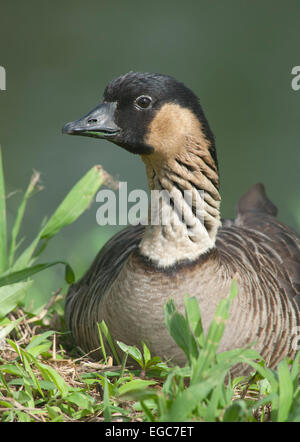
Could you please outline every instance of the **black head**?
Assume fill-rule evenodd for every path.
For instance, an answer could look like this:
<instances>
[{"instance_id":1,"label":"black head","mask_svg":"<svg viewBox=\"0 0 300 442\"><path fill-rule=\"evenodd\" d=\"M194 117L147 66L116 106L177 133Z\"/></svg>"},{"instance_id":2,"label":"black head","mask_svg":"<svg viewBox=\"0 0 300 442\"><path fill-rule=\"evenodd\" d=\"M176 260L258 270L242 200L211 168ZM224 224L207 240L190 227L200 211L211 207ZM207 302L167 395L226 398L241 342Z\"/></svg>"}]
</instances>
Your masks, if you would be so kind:
<instances>
[{"instance_id":1,"label":"black head","mask_svg":"<svg viewBox=\"0 0 300 442\"><path fill-rule=\"evenodd\" d=\"M155 146L149 143L148 131L151 123L163 107L168 104L175 105L192 112L201 125L202 133L209 143L209 150L216 163L216 158L213 135L197 98L195 94L182 83L169 76L155 73L146 73L130 72L111 81L105 89L101 103L81 119L67 124L63 127L63 132L74 135L81 135L107 139L133 153L143 155L152 154L155 150Z\"/></svg>"}]
</instances>

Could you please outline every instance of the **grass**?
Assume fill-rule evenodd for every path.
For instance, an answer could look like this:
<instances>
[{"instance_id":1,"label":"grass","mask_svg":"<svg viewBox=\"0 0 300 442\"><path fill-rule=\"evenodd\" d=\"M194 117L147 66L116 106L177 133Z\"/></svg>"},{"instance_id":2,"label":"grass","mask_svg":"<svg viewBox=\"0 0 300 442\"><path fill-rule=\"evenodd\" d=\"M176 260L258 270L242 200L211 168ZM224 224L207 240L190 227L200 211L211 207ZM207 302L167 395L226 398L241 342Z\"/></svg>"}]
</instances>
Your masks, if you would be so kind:
<instances>
[{"instance_id":1,"label":"grass","mask_svg":"<svg viewBox=\"0 0 300 442\"><path fill-rule=\"evenodd\" d=\"M208 331L204 334L198 303L194 297L186 296L184 314L178 312L172 299L165 306L165 322L171 336L186 355L187 362L185 368L161 361L159 357L153 356L144 342L140 349L121 342L114 342L104 322L98 324L99 344L103 351L103 361L93 362L77 348L72 343L64 322L61 289L54 293L47 304L38 313L25 309L24 298L34 283L33 276L38 272L43 272L51 266L61 264L65 266L67 283L73 282L75 276L69 264L61 261L41 263L40 259L49 241L64 227L75 221L87 208L105 178L99 167L92 168L72 189L49 220L45 220L36 236L28 247L22 250L19 238L28 201L39 188L39 175L34 174L26 191L10 233L7 228L4 180L0 157L0 380L0 421L53 422L62 421L165 422L201 421L220 422L231 422L270 421L277 422L300 421L299 352L294 360L282 360L276 370L269 369L258 353L250 348L233 350L221 353L216 352L228 320L230 304L238 292L234 280L230 295L220 303ZM249 376L234 377L232 368L241 363L249 365ZM107 353L103 345L103 336L109 342L111 352ZM124 356L122 360L118 357L117 346L123 350Z\"/></svg>"}]
</instances>

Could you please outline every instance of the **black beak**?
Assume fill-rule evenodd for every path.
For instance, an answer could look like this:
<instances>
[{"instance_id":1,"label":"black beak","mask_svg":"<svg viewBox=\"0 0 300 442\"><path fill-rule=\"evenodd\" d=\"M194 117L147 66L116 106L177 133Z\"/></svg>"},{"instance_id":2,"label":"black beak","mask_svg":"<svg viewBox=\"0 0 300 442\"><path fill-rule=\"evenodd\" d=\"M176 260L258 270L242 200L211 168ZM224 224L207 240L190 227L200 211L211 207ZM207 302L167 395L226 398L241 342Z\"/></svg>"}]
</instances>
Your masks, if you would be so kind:
<instances>
[{"instance_id":1,"label":"black beak","mask_svg":"<svg viewBox=\"0 0 300 442\"><path fill-rule=\"evenodd\" d=\"M86 115L80 119L73 122L68 123L63 127L62 132L67 134L88 136L92 137L108 139L115 137L120 131L120 129L114 121L115 113L117 102L110 102L108 103L101 103Z\"/></svg>"}]
</instances>

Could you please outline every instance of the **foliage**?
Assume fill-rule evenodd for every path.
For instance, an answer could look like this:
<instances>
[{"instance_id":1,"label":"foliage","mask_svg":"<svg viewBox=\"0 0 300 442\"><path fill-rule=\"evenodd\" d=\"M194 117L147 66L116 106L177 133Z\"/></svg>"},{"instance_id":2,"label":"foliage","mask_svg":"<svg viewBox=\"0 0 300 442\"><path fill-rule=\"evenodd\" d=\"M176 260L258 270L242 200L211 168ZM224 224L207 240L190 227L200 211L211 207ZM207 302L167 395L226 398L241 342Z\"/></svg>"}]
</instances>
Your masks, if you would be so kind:
<instances>
[{"instance_id":1,"label":"foliage","mask_svg":"<svg viewBox=\"0 0 300 442\"><path fill-rule=\"evenodd\" d=\"M185 297L185 315L177 311L171 299L165 306L166 324L174 339L187 354L187 364L183 368L162 362L158 357L152 357L147 346L142 344L141 349L118 342L111 344L125 352L118 365L113 365L111 356L106 356L106 363L92 362L84 355L76 358L68 353L62 344L66 336L62 331L58 332L46 327L40 317L30 318L22 310L9 314L0 321L0 417L2 421L144 421L157 422L208 421L239 422L271 420L280 422L300 421L300 410L299 369L300 351L294 361L283 360L276 371L266 367L264 362L253 349L238 349L218 354L217 349L225 326L233 291L229 297L221 302L206 334L201 327L201 316L194 297ZM233 378L229 372L240 362L253 368L252 375ZM181 327L185 330L184 339L178 333ZM135 360L136 366L130 366L129 357Z\"/></svg>"},{"instance_id":2,"label":"foliage","mask_svg":"<svg viewBox=\"0 0 300 442\"><path fill-rule=\"evenodd\" d=\"M239 349L217 353L218 346L222 337L229 314L230 304L237 292L234 280L229 297L221 301L206 335L203 331L200 312L196 298L192 297L185 297L185 316L178 312L172 300L168 301L165 307L165 319L169 332L180 348L185 352L188 362L185 367L171 367L167 369L167 376L161 391L148 389L130 397L139 399L141 407L150 421L165 421L172 422L196 420L205 421L254 421L259 409L265 406L272 408L271 417L273 421L300 421L300 410L299 365L300 351L294 362L283 361L279 364L277 372L265 367L264 361L256 351L249 349ZM230 371L240 363L251 366L257 373L249 378L243 377L231 380ZM257 397L264 396L261 400L255 400L251 397L245 398L247 391L257 392ZM241 398L237 400L236 390L241 390ZM265 420L264 411L260 411L260 420Z\"/></svg>"},{"instance_id":3,"label":"foliage","mask_svg":"<svg viewBox=\"0 0 300 442\"><path fill-rule=\"evenodd\" d=\"M23 241L18 239L28 201L36 192L40 190L39 181L40 175L35 171L31 178L30 182L19 207L15 221L9 237L7 226L6 215L6 200L3 169L2 165L1 148L0 149L0 318L4 316L21 302L32 283L31 277L35 274L57 264L65 264L65 278L68 283L74 282L75 277L72 269L69 264L63 261L58 261L47 263L34 264L45 249L50 239L54 237L62 228L72 223L83 213L93 200L95 194L104 181L104 174L100 166L93 167L71 190L48 221L44 220L38 233L29 246L22 251L16 259L15 256Z\"/></svg>"}]
</instances>

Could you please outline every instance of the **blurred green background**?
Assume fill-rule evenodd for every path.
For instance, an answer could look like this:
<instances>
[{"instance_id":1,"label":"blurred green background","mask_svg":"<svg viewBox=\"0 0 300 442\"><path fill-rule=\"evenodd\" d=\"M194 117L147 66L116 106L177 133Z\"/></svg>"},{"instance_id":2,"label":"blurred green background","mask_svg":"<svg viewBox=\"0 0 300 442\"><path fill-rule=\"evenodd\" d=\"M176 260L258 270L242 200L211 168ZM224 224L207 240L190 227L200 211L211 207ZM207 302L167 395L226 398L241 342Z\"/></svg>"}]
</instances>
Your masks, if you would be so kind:
<instances>
[{"instance_id":1,"label":"blurred green background","mask_svg":"<svg viewBox=\"0 0 300 442\"><path fill-rule=\"evenodd\" d=\"M253 183L263 181L272 200L279 207L280 220L299 230L299 177L300 93L291 89L291 68L300 64L299 27L300 1L250 0L145 1L57 0L0 0L0 65L5 66L7 77L7 91L0 91L0 140L3 150L7 194L18 191L8 199L8 215L12 222L33 168L41 172L44 189L31 200L23 232L29 241L36 233L45 214L50 216L71 187L93 164L100 164L116 178L128 182L129 191L134 188L147 189L144 167L140 159L105 141L61 135L63 123L79 118L97 104L107 83L114 77L131 70L158 72L173 75L197 93L216 137L221 177L222 217L232 217L238 197ZM98 227L95 218L97 207L96 202L75 224L65 229L50 243L42 261L64 259L70 262L79 277L86 269L101 246L119 227ZM64 284L63 268L50 269L38 276L31 294L37 306L49 298L52 292Z\"/></svg>"}]
</instances>

